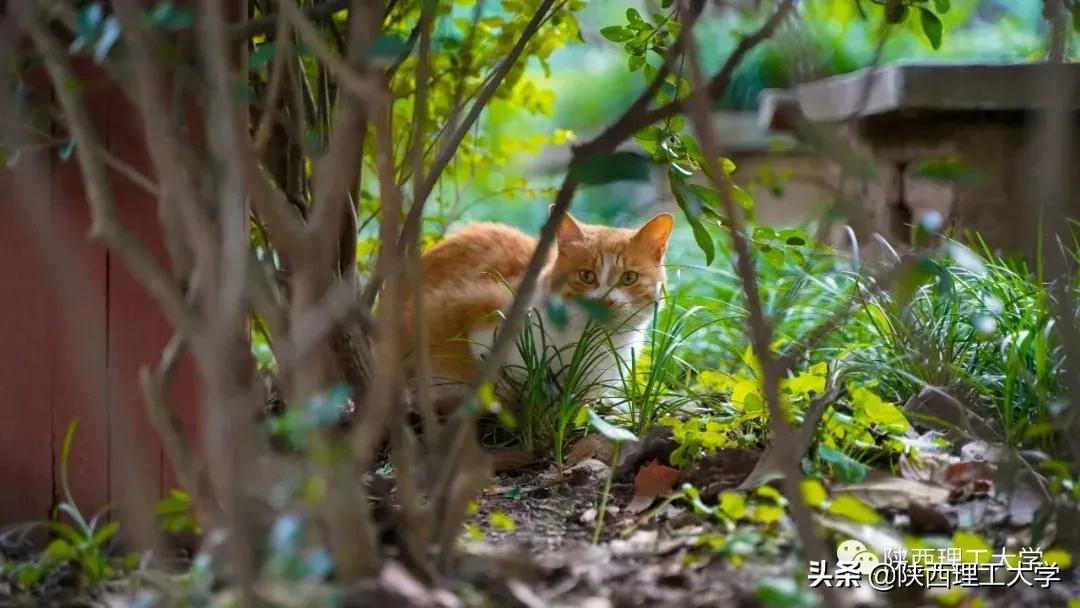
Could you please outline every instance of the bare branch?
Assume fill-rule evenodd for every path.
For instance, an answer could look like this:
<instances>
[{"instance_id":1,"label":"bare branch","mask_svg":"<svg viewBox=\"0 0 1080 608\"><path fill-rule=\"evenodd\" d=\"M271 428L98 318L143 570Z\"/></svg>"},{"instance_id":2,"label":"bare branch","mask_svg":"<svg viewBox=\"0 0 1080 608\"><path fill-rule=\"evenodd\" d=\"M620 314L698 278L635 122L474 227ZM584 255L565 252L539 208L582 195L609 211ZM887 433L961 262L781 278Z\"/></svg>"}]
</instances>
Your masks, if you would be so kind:
<instances>
[{"instance_id":1,"label":"bare branch","mask_svg":"<svg viewBox=\"0 0 1080 608\"><path fill-rule=\"evenodd\" d=\"M742 39L717 73L704 85L697 84L703 90L696 90L686 97L674 100L660 107L647 112L637 121L628 124L624 127L631 135L642 127L667 119L686 110L685 104L691 99L702 94L709 99L718 99L729 87L735 70L749 52L761 43L771 37L795 7L797 0L782 0L777 8L764 24L748 36Z\"/></svg>"},{"instance_id":2,"label":"bare branch","mask_svg":"<svg viewBox=\"0 0 1080 608\"><path fill-rule=\"evenodd\" d=\"M303 219L295 210L283 192L273 186L270 179L258 162L253 145L248 141L240 157L244 178L253 206L261 218L266 221L274 241L274 246L288 257L302 255L305 248Z\"/></svg>"},{"instance_id":3,"label":"bare branch","mask_svg":"<svg viewBox=\"0 0 1080 608\"><path fill-rule=\"evenodd\" d=\"M304 15L292 0L280 0L279 4L283 15L295 29L301 40L310 47L315 56L325 65L344 87L348 89L359 98L365 98L372 87L364 79L360 74L327 45L315 27ZM360 18L356 14L350 20Z\"/></svg>"},{"instance_id":4,"label":"bare branch","mask_svg":"<svg viewBox=\"0 0 1080 608\"><path fill-rule=\"evenodd\" d=\"M123 26L124 37L128 44L135 72L134 84L139 109L150 155L154 163L164 194L162 205L176 204L185 227L185 235L200 267L211 267L215 262L217 248L213 237L216 231L201 204L188 160L165 117L171 115L164 96L168 88L162 76L164 72L156 60L158 55L156 46L142 26L142 8L135 0L117 0L115 4L116 14Z\"/></svg>"},{"instance_id":5,"label":"bare branch","mask_svg":"<svg viewBox=\"0 0 1080 608\"><path fill-rule=\"evenodd\" d=\"M234 42L239 42L247 40L260 34L268 34L273 32L279 20L279 15L267 15L244 22L232 25L229 29L229 37ZM304 14L307 19L315 22L327 20L335 13L345 9L349 6L349 0L328 0L304 9Z\"/></svg>"},{"instance_id":6,"label":"bare branch","mask_svg":"<svg viewBox=\"0 0 1080 608\"><path fill-rule=\"evenodd\" d=\"M274 40L276 47L271 67L267 93L262 114L256 128L254 142L256 152L260 157L269 139L283 84L287 75L286 60L290 46L290 33L287 20L280 16L277 20L276 34Z\"/></svg>"},{"instance_id":7,"label":"bare branch","mask_svg":"<svg viewBox=\"0 0 1080 608\"><path fill-rule=\"evenodd\" d=\"M202 469L198 466L175 412L169 402L171 382L184 349L183 337L176 333L164 349L156 369L144 365L140 370L140 382L149 420L162 441L165 453L181 487L189 492L201 520L207 522L217 521L218 515L209 481L202 478Z\"/></svg>"},{"instance_id":8,"label":"bare branch","mask_svg":"<svg viewBox=\"0 0 1080 608\"><path fill-rule=\"evenodd\" d=\"M773 328L763 309L749 240L744 232L742 210L733 200L731 179L720 163L721 153L719 141L711 116L709 99L721 91L713 89L713 83L726 81L714 79L708 86L701 86L703 80L696 45L689 44L688 55L694 82L698 83L696 90L685 100L707 164L705 172L720 192L728 230L736 252L736 270L748 305L751 342L762 369L762 386L769 413L770 440L774 446L784 446L777 454L784 492L789 503L793 520L808 560L822 560L828 557L825 545L817 533L812 514L801 493L799 464L802 456L794 453L796 433L787 420L781 404L779 385L782 372L772 353ZM782 4L770 20L774 22L777 14L786 15L785 6L789 10L793 2L788 1ZM827 605L832 602L832 593L826 593L825 598Z\"/></svg>"},{"instance_id":9,"label":"bare branch","mask_svg":"<svg viewBox=\"0 0 1080 608\"><path fill-rule=\"evenodd\" d=\"M349 37L345 60L341 69L359 79L367 76L371 83L366 89L360 91L345 87L339 89L337 103L337 116L326 152L319 158L314 171L314 213L309 228L309 236L316 251L316 264L330 266L336 255L339 241L327 237L339 234L348 211L349 193L354 189L361 166L368 105L391 103L384 86L376 85L375 74L367 75L364 71L366 50L375 33L371 24L381 23L381 14L369 3L356 3L364 5L355 7L349 19ZM309 22L301 26L297 13L291 13L291 18L299 31L306 28L314 31ZM283 9L292 2L288 0L282 4ZM334 73L340 78L342 73Z\"/></svg>"},{"instance_id":10,"label":"bare branch","mask_svg":"<svg viewBox=\"0 0 1080 608\"><path fill-rule=\"evenodd\" d=\"M424 428L423 438L430 452L433 448L439 424L432 402L430 387L432 376L432 364L428 344L427 327L425 323L420 255L421 246L419 230L414 242L405 242L409 272L412 279L411 287L413 312L414 355L417 361L414 380L417 391L417 407L422 417ZM423 3L421 11L421 17L417 28L419 32L419 49L416 79L417 87L414 105L414 121L412 131L410 155L413 175L413 191L417 192L422 188L424 135L426 131L428 108L428 81L430 74L431 31L434 20L434 3ZM416 207L423 204L422 200L414 197L412 204Z\"/></svg>"}]
</instances>

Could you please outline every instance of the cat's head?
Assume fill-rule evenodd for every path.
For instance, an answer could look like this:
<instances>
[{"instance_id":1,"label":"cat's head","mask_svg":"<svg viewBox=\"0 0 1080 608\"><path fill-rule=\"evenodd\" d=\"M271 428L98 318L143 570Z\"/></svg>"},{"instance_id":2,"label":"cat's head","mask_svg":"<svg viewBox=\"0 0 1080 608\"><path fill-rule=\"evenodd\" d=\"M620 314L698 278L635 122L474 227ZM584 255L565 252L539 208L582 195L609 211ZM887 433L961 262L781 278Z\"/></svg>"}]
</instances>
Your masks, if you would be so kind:
<instances>
[{"instance_id":1,"label":"cat's head","mask_svg":"<svg viewBox=\"0 0 1080 608\"><path fill-rule=\"evenodd\" d=\"M637 229L619 228L580 223L567 212L560 223L557 235L557 254L549 276L551 292L569 299L583 297L602 303L612 314L611 321L617 325L640 315L645 316L651 313L653 303L659 298L660 290L666 279L663 261L674 223L673 217L666 213L658 215Z\"/></svg>"}]
</instances>

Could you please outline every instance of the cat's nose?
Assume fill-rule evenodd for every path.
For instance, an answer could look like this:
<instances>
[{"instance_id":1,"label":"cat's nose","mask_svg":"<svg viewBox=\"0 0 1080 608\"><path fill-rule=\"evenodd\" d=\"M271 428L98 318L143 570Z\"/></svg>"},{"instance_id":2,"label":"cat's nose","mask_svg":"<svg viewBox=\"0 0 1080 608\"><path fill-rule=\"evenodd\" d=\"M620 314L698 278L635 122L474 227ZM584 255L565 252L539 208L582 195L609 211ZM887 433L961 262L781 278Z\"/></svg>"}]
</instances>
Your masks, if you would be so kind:
<instances>
[{"instance_id":1,"label":"cat's nose","mask_svg":"<svg viewBox=\"0 0 1080 608\"><path fill-rule=\"evenodd\" d=\"M612 307L616 306L617 300L613 297L604 297L604 302L608 307Z\"/></svg>"}]
</instances>

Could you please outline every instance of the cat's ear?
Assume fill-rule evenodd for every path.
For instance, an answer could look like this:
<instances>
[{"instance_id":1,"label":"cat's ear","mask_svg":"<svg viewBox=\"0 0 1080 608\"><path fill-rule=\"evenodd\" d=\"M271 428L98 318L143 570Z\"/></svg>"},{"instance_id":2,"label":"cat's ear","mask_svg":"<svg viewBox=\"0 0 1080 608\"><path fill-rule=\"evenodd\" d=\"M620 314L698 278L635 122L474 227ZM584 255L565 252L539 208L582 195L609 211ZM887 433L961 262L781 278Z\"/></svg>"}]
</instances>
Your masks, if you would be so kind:
<instances>
[{"instance_id":1,"label":"cat's ear","mask_svg":"<svg viewBox=\"0 0 1080 608\"><path fill-rule=\"evenodd\" d=\"M557 233L557 242L564 245L571 242L578 241L584 238L584 233L580 224L569 212L565 212L560 222ZM553 204L548 211L555 209Z\"/></svg>"},{"instance_id":2,"label":"cat's ear","mask_svg":"<svg viewBox=\"0 0 1080 608\"><path fill-rule=\"evenodd\" d=\"M645 223L632 238L632 244L651 255L654 261L658 263L663 259L674 224L673 215L666 213L662 213Z\"/></svg>"}]
</instances>

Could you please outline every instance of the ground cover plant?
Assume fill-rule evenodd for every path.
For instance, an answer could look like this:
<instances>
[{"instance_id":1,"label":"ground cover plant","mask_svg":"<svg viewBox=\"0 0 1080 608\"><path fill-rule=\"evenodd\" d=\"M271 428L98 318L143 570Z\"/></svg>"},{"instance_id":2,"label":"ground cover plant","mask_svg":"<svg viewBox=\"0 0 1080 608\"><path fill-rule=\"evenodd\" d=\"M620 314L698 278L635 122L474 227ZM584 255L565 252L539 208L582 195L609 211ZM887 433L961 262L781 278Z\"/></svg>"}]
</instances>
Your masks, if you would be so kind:
<instances>
[{"instance_id":1,"label":"ground cover plant","mask_svg":"<svg viewBox=\"0 0 1080 608\"><path fill-rule=\"evenodd\" d=\"M933 53L987 25L999 2L975 8L944 0L632 3L600 8L574 0L434 1L251 0L247 3L25 2L7 7L1 27L3 152L15 201L36 242L66 244L39 206L51 162L77 163L92 222L90 234L150 295L176 335L140 376L148 421L161 438L178 487L158 496L139 475L119 475L115 506L88 516L69 489L69 458L81 448L74 421L62 444L57 506L40 521L8 527L1 536L0 596L16 605L261 606L535 606L1070 605L1080 600L1075 556L1080 549L1080 416L1075 402L1080 248L1062 205L1046 207L1030 252L1005 252L928 214L912 220L905 243L854 236L860 210L838 186L822 215L784 226L757 221L759 191L787 187L783 173L751 172L728 157L713 112L743 106L762 83L796 85L820 64L833 71ZM431 358L403 337L425 344L419 256L455 227L479 218L511 221L542 218L538 245L499 320L499 332L455 410L440 412ZM679 219L640 348L616 356L608 312L591 300L533 299L561 220L571 206L601 223L634 224L652 206ZM949 559L1054 573L1052 585L975 585L909 585L889 593L821 583L822 574L856 558L880 561L900 549L921 567ZM559 119L559 97L585 98L562 50L586 43L603 49L620 78L572 119ZM141 165L108 152L93 95L108 90L131 109L147 152ZM1021 20L1051 68L1068 59L1075 3L1047 0L1040 19ZM804 125L805 144L849 181L876 179L836 125ZM170 383L182 356L192 359L201 383L198 434L180 423ZM121 209L121 182L152 195L161 234L131 230ZM1049 110L1045 165L1069 167L1061 142L1071 121ZM65 296L59 314L77 319L84 286L55 267L50 279ZM558 348L549 337L573 307L590 318L578 341ZM638 186L663 192L661 203L622 204ZM121 435L112 449L137 460L138 445ZM1063 197L1072 185L1065 170L1046 198ZM874 38L847 50L836 31Z\"/></svg>"}]
</instances>

